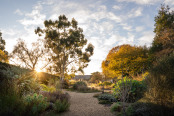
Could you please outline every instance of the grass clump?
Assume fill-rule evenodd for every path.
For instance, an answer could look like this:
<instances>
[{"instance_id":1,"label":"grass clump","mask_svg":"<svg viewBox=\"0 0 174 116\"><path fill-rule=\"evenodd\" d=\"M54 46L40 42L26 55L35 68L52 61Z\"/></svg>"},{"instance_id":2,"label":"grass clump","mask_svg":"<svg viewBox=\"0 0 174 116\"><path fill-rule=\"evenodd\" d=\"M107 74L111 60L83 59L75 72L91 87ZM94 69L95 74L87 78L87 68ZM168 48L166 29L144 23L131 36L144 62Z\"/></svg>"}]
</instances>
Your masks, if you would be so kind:
<instances>
[{"instance_id":1,"label":"grass clump","mask_svg":"<svg viewBox=\"0 0 174 116\"><path fill-rule=\"evenodd\" d=\"M55 112L60 113L58 112L63 112L68 110L70 106L70 103L66 100L64 100L62 101L58 99L57 101L56 99L56 101L53 108Z\"/></svg>"},{"instance_id":2,"label":"grass clump","mask_svg":"<svg viewBox=\"0 0 174 116\"><path fill-rule=\"evenodd\" d=\"M25 103L21 97L17 94L13 92L14 93L7 93L6 95L2 95L1 93L0 98L0 116L21 116L25 114L25 109L26 111L25 104Z\"/></svg>"}]
</instances>

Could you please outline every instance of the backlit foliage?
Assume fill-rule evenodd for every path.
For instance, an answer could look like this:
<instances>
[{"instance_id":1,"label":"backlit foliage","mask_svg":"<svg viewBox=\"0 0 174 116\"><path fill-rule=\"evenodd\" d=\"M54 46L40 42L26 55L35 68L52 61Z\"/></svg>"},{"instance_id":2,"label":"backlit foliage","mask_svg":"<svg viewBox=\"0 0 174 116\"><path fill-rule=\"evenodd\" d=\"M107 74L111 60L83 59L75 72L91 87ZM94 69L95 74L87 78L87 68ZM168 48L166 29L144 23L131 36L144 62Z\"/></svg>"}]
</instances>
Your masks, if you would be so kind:
<instances>
[{"instance_id":1,"label":"backlit foliage","mask_svg":"<svg viewBox=\"0 0 174 116\"><path fill-rule=\"evenodd\" d=\"M108 77L113 77L111 78L118 77L122 75L122 71L123 72L123 76L132 76L141 73L146 70L148 69L148 61L149 63L148 56L148 49L145 47L139 47L128 45L121 45L123 46L119 46L112 48L106 58L107 59L102 62L102 69L104 74Z\"/></svg>"}]
</instances>

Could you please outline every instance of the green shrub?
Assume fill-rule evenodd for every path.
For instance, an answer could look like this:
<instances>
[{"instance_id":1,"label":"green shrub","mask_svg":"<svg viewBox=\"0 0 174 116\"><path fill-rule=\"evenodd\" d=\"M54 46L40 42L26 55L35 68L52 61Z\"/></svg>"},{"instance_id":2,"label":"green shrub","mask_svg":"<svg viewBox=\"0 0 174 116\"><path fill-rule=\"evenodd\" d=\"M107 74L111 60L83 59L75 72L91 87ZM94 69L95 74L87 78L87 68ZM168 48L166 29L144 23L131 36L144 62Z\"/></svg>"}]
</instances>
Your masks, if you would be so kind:
<instances>
[{"instance_id":1,"label":"green shrub","mask_svg":"<svg viewBox=\"0 0 174 116\"><path fill-rule=\"evenodd\" d=\"M55 112L60 113L58 112L63 112L68 110L70 106L70 103L66 100L64 100L62 101L58 99L57 101L56 99L56 101L53 108Z\"/></svg>"},{"instance_id":2,"label":"green shrub","mask_svg":"<svg viewBox=\"0 0 174 116\"><path fill-rule=\"evenodd\" d=\"M108 100L99 100L99 104L112 104L112 102Z\"/></svg>"},{"instance_id":3,"label":"green shrub","mask_svg":"<svg viewBox=\"0 0 174 116\"><path fill-rule=\"evenodd\" d=\"M111 108L111 112L115 112L116 111L120 112L121 110L121 106L119 102L114 104L113 104Z\"/></svg>"},{"instance_id":4,"label":"green shrub","mask_svg":"<svg viewBox=\"0 0 174 116\"><path fill-rule=\"evenodd\" d=\"M116 102L118 100L113 96L115 95L109 94L100 94L98 97L99 100L107 100L111 102Z\"/></svg>"},{"instance_id":5,"label":"green shrub","mask_svg":"<svg viewBox=\"0 0 174 116\"><path fill-rule=\"evenodd\" d=\"M86 83L82 81L80 81L76 82L73 86L73 89L76 90L80 87L83 86L83 87L87 87L87 84Z\"/></svg>"},{"instance_id":6,"label":"green shrub","mask_svg":"<svg viewBox=\"0 0 174 116\"><path fill-rule=\"evenodd\" d=\"M122 92L123 94L125 90L126 91L128 98L126 98L127 100L127 102L134 102L143 97L144 93L146 89L146 85L144 81L140 81L128 79L124 78L126 79L120 80L118 81L115 86L113 90L114 90L114 94L118 100L120 100L122 95Z\"/></svg>"},{"instance_id":7,"label":"green shrub","mask_svg":"<svg viewBox=\"0 0 174 116\"><path fill-rule=\"evenodd\" d=\"M47 98L42 96L42 95L37 94L35 93L36 94L26 96L25 99L26 104L27 114L32 115L38 115L38 114L43 112L48 107Z\"/></svg>"}]
</instances>

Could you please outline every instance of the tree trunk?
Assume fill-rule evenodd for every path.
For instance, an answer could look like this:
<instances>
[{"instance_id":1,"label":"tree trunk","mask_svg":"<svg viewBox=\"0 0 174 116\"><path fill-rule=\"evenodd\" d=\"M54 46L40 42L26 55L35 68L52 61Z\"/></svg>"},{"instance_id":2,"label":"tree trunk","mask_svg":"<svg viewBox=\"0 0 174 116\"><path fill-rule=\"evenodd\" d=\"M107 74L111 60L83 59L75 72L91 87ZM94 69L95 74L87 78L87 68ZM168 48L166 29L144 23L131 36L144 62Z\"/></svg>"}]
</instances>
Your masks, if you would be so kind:
<instances>
[{"instance_id":1,"label":"tree trunk","mask_svg":"<svg viewBox=\"0 0 174 116\"><path fill-rule=\"evenodd\" d=\"M63 87L63 82L64 78L65 66L65 59L66 61L65 57L65 53L64 51L63 62L63 67L61 75L61 81L60 79L61 83L61 87L60 87L62 91Z\"/></svg>"}]
</instances>

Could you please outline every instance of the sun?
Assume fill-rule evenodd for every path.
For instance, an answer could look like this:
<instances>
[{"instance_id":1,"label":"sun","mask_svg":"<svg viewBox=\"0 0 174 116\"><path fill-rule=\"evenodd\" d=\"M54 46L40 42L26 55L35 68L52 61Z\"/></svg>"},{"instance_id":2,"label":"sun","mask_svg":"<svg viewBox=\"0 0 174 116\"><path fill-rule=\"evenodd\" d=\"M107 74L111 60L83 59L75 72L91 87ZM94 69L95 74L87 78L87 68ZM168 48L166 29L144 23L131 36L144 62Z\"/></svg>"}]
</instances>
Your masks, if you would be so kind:
<instances>
[{"instance_id":1,"label":"sun","mask_svg":"<svg viewBox=\"0 0 174 116\"><path fill-rule=\"evenodd\" d=\"M35 69L37 72L41 72L42 70L39 68Z\"/></svg>"}]
</instances>

